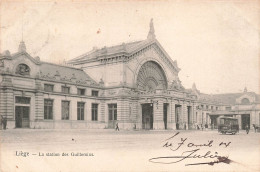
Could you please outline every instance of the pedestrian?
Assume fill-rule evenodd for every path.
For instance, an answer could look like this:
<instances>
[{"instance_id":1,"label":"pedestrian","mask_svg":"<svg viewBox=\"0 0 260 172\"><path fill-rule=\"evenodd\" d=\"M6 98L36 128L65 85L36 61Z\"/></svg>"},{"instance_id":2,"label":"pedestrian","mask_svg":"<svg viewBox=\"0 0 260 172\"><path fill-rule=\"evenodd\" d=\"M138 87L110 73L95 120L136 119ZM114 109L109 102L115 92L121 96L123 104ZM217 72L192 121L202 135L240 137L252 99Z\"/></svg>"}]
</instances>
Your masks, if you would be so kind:
<instances>
[{"instance_id":1,"label":"pedestrian","mask_svg":"<svg viewBox=\"0 0 260 172\"><path fill-rule=\"evenodd\" d=\"M133 129L136 130L136 125L135 123Z\"/></svg>"},{"instance_id":2,"label":"pedestrian","mask_svg":"<svg viewBox=\"0 0 260 172\"><path fill-rule=\"evenodd\" d=\"M246 130L247 135L249 132L249 128L248 123L245 128Z\"/></svg>"},{"instance_id":3,"label":"pedestrian","mask_svg":"<svg viewBox=\"0 0 260 172\"><path fill-rule=\"evenodd\" d=\"M202 123L201 126L202 132L204 128Z\"/></svg>"},{"instance_id":4,"label":"pedestrian","mask_svg":"<svg viewBox=\"0 0 260 172\"><path fill-rule=\"evenodd\" d=\"M0 130L2 130L3 126L3 118L1 114L0 116Z\"/></svg>"},{"instance_id":5,"label":"pedestrian","mask_svg":"<svg viewBox=\"0 0 260 172\"><path fill-rule=\"evenodd\" d=\"M7 122L7 121L6 117L3 117L2 122L3 120L2 124L3 122L3 129L6 130Z\"/></svg>"},{"instance_id":6,"label":"pedestrian","mask_svg":"<svg viewBox=\"0 0 260 172\"><path fill-rule=\"evenodd\" d=\"M116 125L116 126L115 130L118 131L119 131L119 127L117 122Z\"/></svg>"}]
</instances>

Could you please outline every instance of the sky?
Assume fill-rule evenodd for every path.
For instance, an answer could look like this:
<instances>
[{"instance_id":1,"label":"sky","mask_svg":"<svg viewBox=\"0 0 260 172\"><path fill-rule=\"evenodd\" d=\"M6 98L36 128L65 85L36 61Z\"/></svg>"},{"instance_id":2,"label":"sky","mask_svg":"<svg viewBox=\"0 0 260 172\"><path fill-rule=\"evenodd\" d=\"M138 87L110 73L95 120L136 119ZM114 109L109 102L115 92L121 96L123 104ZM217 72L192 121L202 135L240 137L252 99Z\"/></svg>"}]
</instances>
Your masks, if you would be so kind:
<instances>
[{"instance_id":1,"label":"sky","mask_svg":"<svg viewBox=\"0 0 260 172\"><path fill-rule=\"evenodd\" d=\"M156 38L173 60L177 60L178 66L181 70L179 76L184 88L191 88L194 82L201 92L212 94L243 92L245 85L249 91L259 92L259 63L259 41L260 1L226 0L218 0L156 1L101 1L47 1L16 1L2 0L0 6L0 53L7 49L12 53L17 52L20 40L24 40L29 54L34 57L39 56L42 61L58 63L74 58L91 50L95 47L113 46L118 44L146 39L149 29L149 22L153 17Z\"/></svg>"}]
</instances>

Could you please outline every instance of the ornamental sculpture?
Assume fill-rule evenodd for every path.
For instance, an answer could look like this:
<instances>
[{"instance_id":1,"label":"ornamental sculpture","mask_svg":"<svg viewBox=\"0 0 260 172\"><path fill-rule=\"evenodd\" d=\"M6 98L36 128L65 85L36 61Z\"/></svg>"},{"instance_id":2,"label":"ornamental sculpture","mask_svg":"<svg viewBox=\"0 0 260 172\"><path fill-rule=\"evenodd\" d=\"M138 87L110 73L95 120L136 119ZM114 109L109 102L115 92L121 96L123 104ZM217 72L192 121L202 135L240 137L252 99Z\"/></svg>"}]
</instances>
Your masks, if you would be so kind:
<instances>
[{"instance_id":1,"label":"ornamental sculpture","mask_svg":"<svg viewBox=\"0 0 260 172\"><path fill-rule=\"evenodd\" d=\"M16 69L16 72L14 73L21 75L30 75L30 68L25 64L19 64Z\"/></svg>"}]
</instances>

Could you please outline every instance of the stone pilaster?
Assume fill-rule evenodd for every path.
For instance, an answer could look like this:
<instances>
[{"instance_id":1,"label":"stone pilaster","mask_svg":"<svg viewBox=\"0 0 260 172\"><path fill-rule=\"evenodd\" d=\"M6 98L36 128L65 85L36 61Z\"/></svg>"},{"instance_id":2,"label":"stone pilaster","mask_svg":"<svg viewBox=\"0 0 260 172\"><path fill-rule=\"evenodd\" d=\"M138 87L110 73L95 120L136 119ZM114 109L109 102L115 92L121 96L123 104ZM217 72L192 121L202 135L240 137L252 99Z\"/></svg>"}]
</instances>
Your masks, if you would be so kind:
<instances>
[{"instance_id":1,"label":"stone pilaster","mask_svg":"<svg viewBox=\"0 0 260 172\"><path fill-rule=\"evenodd\" d=\"M155 129L165 129L163 118L163 101L161 99L157 99L154 104L153 107L154 112L153 127Z\"/></svg>"},{"instance_id":2,"label":"stone pilaster","mask_svg":"<svg viewBox=\"0 0 260 172\"><path fill-rule=\"evenodd\" d=\"M196 104L193 104L192 107L192 129L196 129L195 122L196 124Z\"/></svg>"},{"instance_id":3,"label":"stone pilaster","mask_svg":"<svg viewBox=\"0 0 260 172\"><path fill-rule=\"evenodd\" d=\"M137 112L136 116L137 120L136 118L137 124L136 125L137 129L142 129L142 112L143 114L142 109L142 105L139 103L138 102L137 108Z\"/></svg>"},{"instance_id":4,"label":"stone pilaster","mask_svg":"<svg viewBox=\"0 0 260 172\"><path fill-rule=\"evenodd\" d=\"M43 93L39 92L35 93L35 120L43 120L44 118L44 102ZM55 113L52 114L55 115ZM53 118L54 120L54 117Z\"/></svg>"},{"instance_id":5,"label":"stone pilaster","mask_svg":"<svg viewBox=\"0 0 260 172\"><path fill-rule=\"evenodd\" d=\"M105 122L105 107L106 109L105 105L105 101L102 100L100 104L100 118L97 119L101 119L98 121Z\"/></svg>"},{"instance_id":6,"label":"stone pilaster","mask_svg":"<svg viewBox=\"0 0 260 172\"><path fill-rule=\"evenodd\" d=\"M238 119L239 129L242 129L242 124L241 115L237 115Z\"/></svg>"},{"instance_id":7,"label":"stone pilaster","mask_svg":"<svg viewBox=\"0 0 260 172\"><path fill-rule=\"evenodd\" d=\"M14 114L14 97L13 90L11 89L7 89L5 90L4 91L4 98L3 96L4 100L3 98L4 104L4 109L2 114L0 115L4 115L7 119L15 119Z\"/></svg>"},{"instance_id":8,"label":"stone pilaster","mask_svg":"<svg viewBox=\"0 0 260 172\"><path fill-rule=\"evenodd\" d=\"M121 128L128 129L133 129L133 125L129 117L129 99L124 98L120 98L119 100L118 98L118 111L117 109L118 115L118 123L119 123Z\"/></svg>"},{"instance_id":9,"label":"stone pilaster","mask_svg":"<svg viewBox=\"0 0 260 172\"><path fill-rule=\"evenodd\" d=\"M171 100L170 104L169 105L170 123L168 121L168 128L171 129L176 129L176 120L175 122L176 117L175 114L176 116L175 111L175 106L176 104L174 100Z\"/></svg>"},{"instance_id":10,"label":"stone pilaster","mask_svg":"<svg viewBox=\"0 0 260 172\"><path fill-rule=\"evenodd\" d=\"M131 120L134 122L138 120L137 117L138 112L139 114L138 109L138 104L137 100L133 101L132 100L131 111Z\"/></svg>"},{"instance_id":11,"label":"stone pilaster","mask_svg":"<svg viewBox=\"0 0 260 172\"><path fill-rule=\"evenodd\" d=\"M184 101L182 104L182 114L181 118L182 120L180 126L181 129L184 129L184 123L188 124L187 123L187 105Z\"/></svg>"}]
</instances>

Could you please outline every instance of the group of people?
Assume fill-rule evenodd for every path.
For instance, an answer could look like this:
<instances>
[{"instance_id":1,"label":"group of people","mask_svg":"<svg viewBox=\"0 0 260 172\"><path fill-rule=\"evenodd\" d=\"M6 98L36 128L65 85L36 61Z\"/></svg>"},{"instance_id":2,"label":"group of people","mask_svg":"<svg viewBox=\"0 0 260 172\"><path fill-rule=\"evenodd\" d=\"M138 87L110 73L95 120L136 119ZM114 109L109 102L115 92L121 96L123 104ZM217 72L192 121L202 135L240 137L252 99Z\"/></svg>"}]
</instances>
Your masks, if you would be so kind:
<instances>
[{"instance_id":1,"label":"group of people","mask_svg":"<svg viewBox=\"0 0 260 172\"><path fill-rule=\"evenodd\" d=\"M1 118L0 129L1 131L2 129L6 130L7 122L6 116L5 118L2 114L0 117Z\"/></svg>"},{"instance_id":2,"label":"group of people","mask_svg":"<svg viewBox=\"0 0 260 172\"><path fill-rule=\"evenodd\" d=\"M208 129L208 124L206 123L207 124L202 125L204 124L197 125L199 124L196 125L196 129L199 130L201 129L203 132L204 129Z\"/></svg>"}]
</instances>

